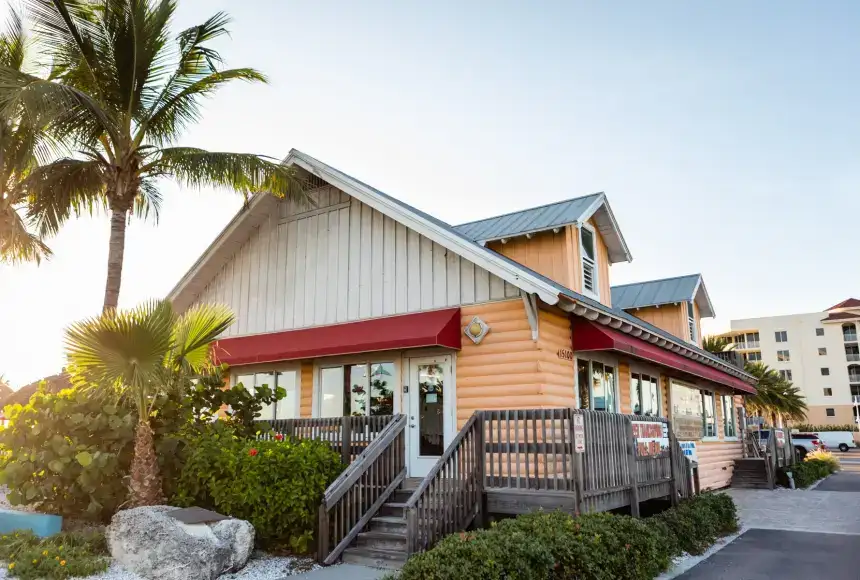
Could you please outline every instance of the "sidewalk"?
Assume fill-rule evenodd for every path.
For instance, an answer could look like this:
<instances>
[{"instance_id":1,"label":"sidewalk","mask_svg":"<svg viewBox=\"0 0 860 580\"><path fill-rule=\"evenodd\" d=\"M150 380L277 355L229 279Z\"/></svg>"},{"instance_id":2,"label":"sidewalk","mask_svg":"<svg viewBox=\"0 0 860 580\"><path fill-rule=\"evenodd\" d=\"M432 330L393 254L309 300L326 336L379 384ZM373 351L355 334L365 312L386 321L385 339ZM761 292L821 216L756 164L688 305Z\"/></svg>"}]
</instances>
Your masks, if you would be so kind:
<instances>
[{"instance_id":1,"label":"sidewalk","mask_svg":"<svg viewBox=\"0 0 860 580\"><path fill-rule=\"evenodd\" d=\"M341 564L317 569L312 571L284 578L283 580L292 580L296 579L309 580L378 580L390 572L390 570L382 570L348 564Z\"/></svg>"}]
</instances>

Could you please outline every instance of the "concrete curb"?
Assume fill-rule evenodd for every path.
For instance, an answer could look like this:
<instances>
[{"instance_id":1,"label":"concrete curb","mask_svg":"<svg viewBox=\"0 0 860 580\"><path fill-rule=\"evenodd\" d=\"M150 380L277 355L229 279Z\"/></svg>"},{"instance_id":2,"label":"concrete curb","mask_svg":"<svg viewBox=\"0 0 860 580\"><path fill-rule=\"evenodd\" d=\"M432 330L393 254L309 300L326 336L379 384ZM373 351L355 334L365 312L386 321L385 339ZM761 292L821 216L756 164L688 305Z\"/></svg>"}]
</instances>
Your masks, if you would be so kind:
<instances>
[{"instance_id":1,"label":"concrete curb","mask_svg":"<svg viewBox=\"0 0 860 580\"><path fill-rule=\"evenodd\" d=\"M697 556L687 555L683 557L668 570L654 580L671 580L681 575L722 549L751 528L743 527L735 534L721 538L703 554Z\"/></svg>"}]
</instances>

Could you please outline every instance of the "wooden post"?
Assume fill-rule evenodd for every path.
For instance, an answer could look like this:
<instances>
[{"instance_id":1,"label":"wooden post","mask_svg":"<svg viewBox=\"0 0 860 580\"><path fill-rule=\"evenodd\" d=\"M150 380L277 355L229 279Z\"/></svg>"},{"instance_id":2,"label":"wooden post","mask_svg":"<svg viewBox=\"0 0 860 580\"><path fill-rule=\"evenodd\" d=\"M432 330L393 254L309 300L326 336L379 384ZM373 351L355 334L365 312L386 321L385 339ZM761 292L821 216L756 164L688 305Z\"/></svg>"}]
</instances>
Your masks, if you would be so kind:
<instances>
[{"instance_id":1,"label":"wooden post","mask_svg":"<svg viewBox=\"0 0 860 580\"><path fill-rule=\"evenodd\" d=\"M318 519L318 539L317 543L318 547L318 561L322 562L329 554L329 527L328 514L325 502L325 500L323 500L319 508Z\"/></svg>"},{"instance_id":2,"label":"wooden post","mask_svg":"<svg viewBox=\"0 0 860 580\"><path fill-rule=\"evenodd\" d=\"M351 462L352 442L351 437L351 417L347 416L342 417L341 440L341 446L342 460L345 465L349 465Z\"/></svg>"},{"instance_id":3,"label":"wooden post","mask_svg":"<svg viewBox=\"0 0 860 580\"><path fill-rule=\"evenodd\" d=\"M638 518L640 514L639 505L638 472L636 453L636 448L633 430L632 421L627 420L627 442L628 460L629 474L631 486L631 515Z\"/></svg>"},{"instance_id":4,"label":"wooden post","mask_svg":"<svg viewBox=\"0 0 860 580\"><path fill-rule=\"evenodd\" d=\"M406 508L406 526L407 530L406 539L406 554L407 558L417 552L417 534L418 530L417 521L417 512L416 508Z\"/></svg>"},{"instance_id":5,"label":"wooden post","mask_svg":"<svg viewBox=\"0 0 860 580\"><path fill-rule=\"evenodd\" d=\"M673 507L678 505L678 489L677 458L675 449L676 441L675 437L672 431L672 426L671 422L667 422L669 437L669 445L670 467L671 481L670 485L671 495L670 500Z\"/></svg>"},{"instance_id":6,"label":"wooden post","mask_svg":"<svg viewBox=\"0 0 860 580\"><path fill-rule=\"evenodd\" d=\"M575 434L574 421L575 411L571 409L568 414L569 418L571 459L575 489L577 511L577 515L582 515L585 511L585 491L584 472L583 453L576 452L575 445L576 438Z\"/></svg>"},{"instance_id":7,"label":"wooden post","mask_svg":"<svg viewBox=\"0 0 860 580\"><path fill-rule=\"evenodd\" d=\"M479 511L476 517L476 523L477 527L482 528L486 526L487 518L487 499L485 489L486 467L485 424L483 412L477 419L475 424L476 470L476 483L479 496Z\"/></svg>"}]
</instances>

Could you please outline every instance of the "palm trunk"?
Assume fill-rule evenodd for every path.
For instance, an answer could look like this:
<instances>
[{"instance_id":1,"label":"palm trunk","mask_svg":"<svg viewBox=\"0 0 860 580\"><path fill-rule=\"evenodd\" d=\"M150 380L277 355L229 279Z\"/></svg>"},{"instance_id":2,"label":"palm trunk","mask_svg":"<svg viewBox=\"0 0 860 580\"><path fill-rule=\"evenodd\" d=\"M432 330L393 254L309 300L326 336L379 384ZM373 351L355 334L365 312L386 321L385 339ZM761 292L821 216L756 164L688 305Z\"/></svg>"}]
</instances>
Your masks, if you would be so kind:
<instances>
[{"instance_id":1,"label":"palm trunk","mask_svg":"<svg viewBox=\"0 0 860 580\"><path fill-rule=\"evenodd\" d=\"M138 423L135 433L134 455L132 460L130 482L130 502L133 507L156 505L164 505L164 498L162 488L162 481L154 441L154 433L148 421L143 421Z\"/></svg>"},{"instance_id":2,"label":"palm trunk","mask_svg":"<svg viewBox=\"0 0 860 580\"><path fill-rule=\"evenodd\" d=\"M126 223L128 210L112 209L110 224L110 237L107 270L107 278L104 299L103 312L113 311L117 309L121 283L125 244Z\"/></svg>"}]
</instances>

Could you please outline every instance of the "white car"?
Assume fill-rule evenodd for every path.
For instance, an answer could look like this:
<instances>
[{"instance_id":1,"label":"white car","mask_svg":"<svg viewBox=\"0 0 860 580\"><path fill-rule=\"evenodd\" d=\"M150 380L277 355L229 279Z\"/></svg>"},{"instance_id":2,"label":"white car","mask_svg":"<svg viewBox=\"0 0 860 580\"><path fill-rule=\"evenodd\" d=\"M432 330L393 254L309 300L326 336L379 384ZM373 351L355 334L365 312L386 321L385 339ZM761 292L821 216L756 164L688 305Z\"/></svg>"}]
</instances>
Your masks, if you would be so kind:
<instances>
[{"instance_id":1,"label":"white car","mask_svg":"<svg viewBox=\"0 0 860 580\"><path fill-rule=\"evenodd\" d=\"M838 449L843 452L847 452L851 448L855 447L854 438L854 433L847 431L821 431L817 433L828 449Z\"/></svg>"}]
</instances>

